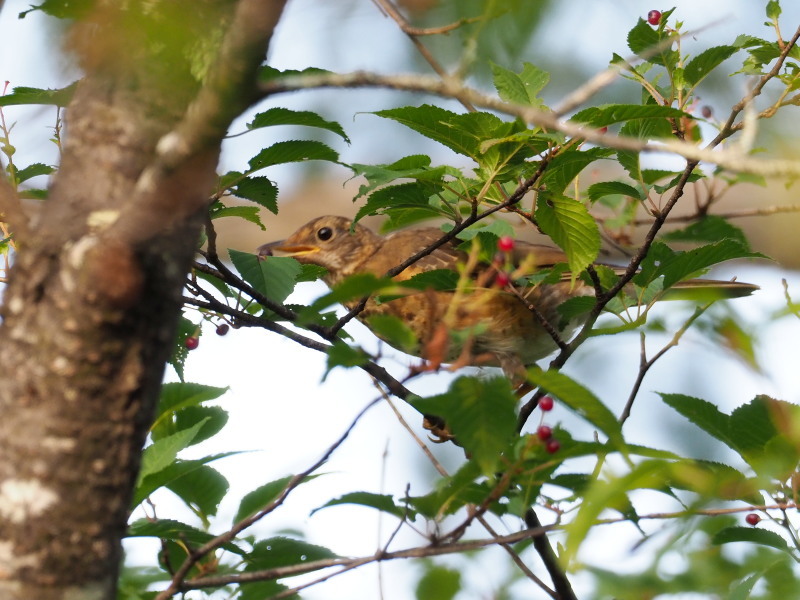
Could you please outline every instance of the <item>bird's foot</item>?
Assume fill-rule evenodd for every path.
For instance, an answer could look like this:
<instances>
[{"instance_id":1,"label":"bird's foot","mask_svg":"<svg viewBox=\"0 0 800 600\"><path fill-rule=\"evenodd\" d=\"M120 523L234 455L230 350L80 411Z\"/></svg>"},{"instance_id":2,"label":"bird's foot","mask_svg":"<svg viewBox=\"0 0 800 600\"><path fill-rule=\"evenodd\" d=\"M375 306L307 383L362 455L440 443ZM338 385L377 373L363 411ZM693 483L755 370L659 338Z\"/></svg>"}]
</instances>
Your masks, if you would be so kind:
<instances>
[{"instance_id":1,"label":"bird's foot","mask_svg":"<svg viewBox=\"0 0 800 600\"><path fill-rule=\"evenodd\" d=\"M439 444L454 440L454 437L447 426L443 419L434 415L424 415L422 427L430 432L429 439L433 442Z\"/></svg>"}]
</instances>

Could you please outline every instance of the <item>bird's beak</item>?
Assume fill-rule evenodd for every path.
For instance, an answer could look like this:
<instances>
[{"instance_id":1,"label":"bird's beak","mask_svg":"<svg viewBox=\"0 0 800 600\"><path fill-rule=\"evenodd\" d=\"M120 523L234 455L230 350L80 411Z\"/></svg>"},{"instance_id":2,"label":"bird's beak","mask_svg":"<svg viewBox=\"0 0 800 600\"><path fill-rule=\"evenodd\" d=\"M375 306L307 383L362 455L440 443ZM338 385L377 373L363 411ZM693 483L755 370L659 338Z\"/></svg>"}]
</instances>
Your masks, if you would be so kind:
<instances>
[{"instance_id":1,"label":"bird's beak","mask_svg":"<svg viewBox=\"0 0 800 600\"><path fill-rule=\"evenodd\" d=\"M258 247L257 252L258 257L263 259L269 256L279 256L292 257L310 254L319 252L320 248L312 245L295 245L287 244L285 240L282 240L274 242L268 243Z\"/></svg>"}]
</instances>

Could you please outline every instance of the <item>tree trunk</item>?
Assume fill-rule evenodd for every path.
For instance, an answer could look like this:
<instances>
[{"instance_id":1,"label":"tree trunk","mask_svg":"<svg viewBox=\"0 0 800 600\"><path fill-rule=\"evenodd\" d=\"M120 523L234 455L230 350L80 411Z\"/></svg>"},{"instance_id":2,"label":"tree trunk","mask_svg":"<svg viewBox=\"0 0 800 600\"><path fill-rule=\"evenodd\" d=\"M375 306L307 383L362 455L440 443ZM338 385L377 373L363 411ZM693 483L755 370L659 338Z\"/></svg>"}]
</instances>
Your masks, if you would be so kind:
<instances>
[{"instance_id":1,"label":"tree trunk","mask_svg":"<svg viewBox=\"0 0 800 600\"><path fill-rule=\"evenodd\" d=\"M124 533L141 452L174 339L182 287L195 248L214 181L220 142L230 122L249 102L256 72L284 2L241 0L231 15L231 2L175 1L149 12L154 3L104 3L75 27L71 36L86 73L67 111L67 135L60 169L53 182L43 214L36 222L16 222L18 253L4 294L0 332L0 567L0 596L4 599L114 599ZM197 79L196 44L206 44L221 21L232 23L202 81ZM191 121L200 118L203 124L193 128Z\"/></svg>"}]
</instances>

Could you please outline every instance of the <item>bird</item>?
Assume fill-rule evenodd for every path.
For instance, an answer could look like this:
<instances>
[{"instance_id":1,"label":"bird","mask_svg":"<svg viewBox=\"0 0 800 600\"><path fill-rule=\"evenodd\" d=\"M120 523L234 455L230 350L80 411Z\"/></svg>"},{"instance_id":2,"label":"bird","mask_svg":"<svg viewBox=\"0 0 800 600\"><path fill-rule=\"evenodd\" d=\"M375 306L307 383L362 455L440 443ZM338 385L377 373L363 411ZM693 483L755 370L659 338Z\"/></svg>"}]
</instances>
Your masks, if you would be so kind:
<instances>
[{"instance_id":1,"label":"bird","mask_svg":"<svg viewBox=\"0 0 800 600\"><path fill-rule=\"evenodd\" d=\"M431 371L447 363L456 368L463 366L499 366L516 387L524 384L526 369L557 350L585 320L585 314L565 321L559 308L569 298L595 296L596 288L565 271L554 280L531 285L518 284L523 274L541 273L545 269L568 262L567 257L560 249L516 240L506 242L505 250L487 262L478 262L475 254L460 248L461 240L449 240L395 275L392 280L400 286L416 275L440 268L460 273L460 285L453 289L430 289L402 288L388 300L371 297L356 316L369 327L376 315L391 315L400 320L416 336L416 342L400 349L425 361ZM353 275L366 273L381 277L410 257L432 245L443 237L443 231L434 227L409 228L382 235L345 217L327 215L311 220L285 239L264 244L256 250L260 259L272 256L289 256L304 264L317 265L327 270L321 279L331 288ZM675 289L712 291L719 298L746 296L759 288L755 285L733 281L695 279L677 283ZM360 297L343 302L346 308L353 309L361 303ZM391 346L394 342L375 328L373 332Z\"/></svg>"}]
</instances>

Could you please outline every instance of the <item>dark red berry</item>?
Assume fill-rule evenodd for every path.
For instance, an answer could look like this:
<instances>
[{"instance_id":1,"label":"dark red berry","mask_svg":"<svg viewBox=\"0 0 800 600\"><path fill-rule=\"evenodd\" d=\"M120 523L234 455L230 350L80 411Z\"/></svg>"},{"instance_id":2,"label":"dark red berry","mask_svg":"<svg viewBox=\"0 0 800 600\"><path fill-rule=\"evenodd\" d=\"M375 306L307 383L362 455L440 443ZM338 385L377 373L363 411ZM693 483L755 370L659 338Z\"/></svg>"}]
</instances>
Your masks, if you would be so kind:
<instances>
[{"instance_id":1,"label":"dark red berry","mask_svg":"<svg viewBox=\"0 0 800 600\"><path fill-rule=\"evenodd\" d=\"M504 288L510 283L510 278L508 274L504 272L498 272L495 277L494 282L497 287Z\"/></svg>"},{"instance_id":2,"label":"dark red berry","mask_svg":"<svg viewBox=\"0 0 800 600\"><path fill-rule=\"evenodd\" d=\"M188 350L192 350L196 349L199 345L199 337L195 336L190 336L185 339L185 346Z\"/></svg>"},{"instance_id":3,"label":"dark red berry","mask_svg":"<svg viewBox=\"0 0 800 600\"><path fill-rule=\"evenodd\" d=\"M702 117L706 119L710 119L713 115L713 111L711 107L707 105L703 105L701 109L701 113Z\"/></svg>"},{"instance_id":4,"label":"dark red berry","mask_svg":"<svg viewBox=\"0 0 800 600\"><path fill-rule=\"evenodd\" d=\"M761 518L758 514L754 513L750 513L748 514L747 514L745 519L747 524L751 525L752 526L756 526L760 522Z\"/></svg>"},{"instance_id":5,"label":"dark red berry","mask_svg":"<svg viewBox=\"0 0 800 600\"><path fill-rule=\"evenodd\" d=\"M539 399L538 405L541 410L545 412L552 410L554 406L554 401L552 397L548 396L544 396Z\"/></svg>"},{"instance_id":6,"label":"dark red berry","mask_svg":"<svg viewBox=\"0 0 800 600\"><path fill-rule=\"evenodd\" d=\"M504 236L499 239L497 245L499 251L506 253L510 252L514 249L515 242L513 238L509 236Z\"/></svg>"},{"instance_id":7,"label":"dark red berry","mask_svg":"<svg viewBox=\"0 0 800 600\"><path fill-rule=\"evenodd\" d=\"M229 330L229 326L227 323L223 323L219 325L218 325L216 329L216 334L220 336L223 336L227 334Z\"/></svg>"},{"instance_id":8,"label":"dark red berry","mask_svg":"<svg viewBox=\"0 0 800 600\"><path fill-rule=\"evenodd\" d=\"M560 450L560 442L555 439L551 439L546 442L545 448L548 453L553 454Z\"/></svg>"},{"instance_id":9,"label":"dark red berry","mask_svg":"<svg viewBox=\"0 0 800 600\"><path fill-rule=\"evenodd\" d=\"M552 428L546 425L540 425L537 429L537 435L540 440L544 441L551 440L553 433Z\"/></svg>"},{"instance_id":10,"label":"dark red berry","mask_svg":"<svg viewBox=\"0 0 800 600\"><path fill-rule=\"evenodd\" d=\"M655 10L650 10L647 16L647 22L652 25L655 26L659 25L662 15L661 11Z\"/></svg>"}]
</instances>

